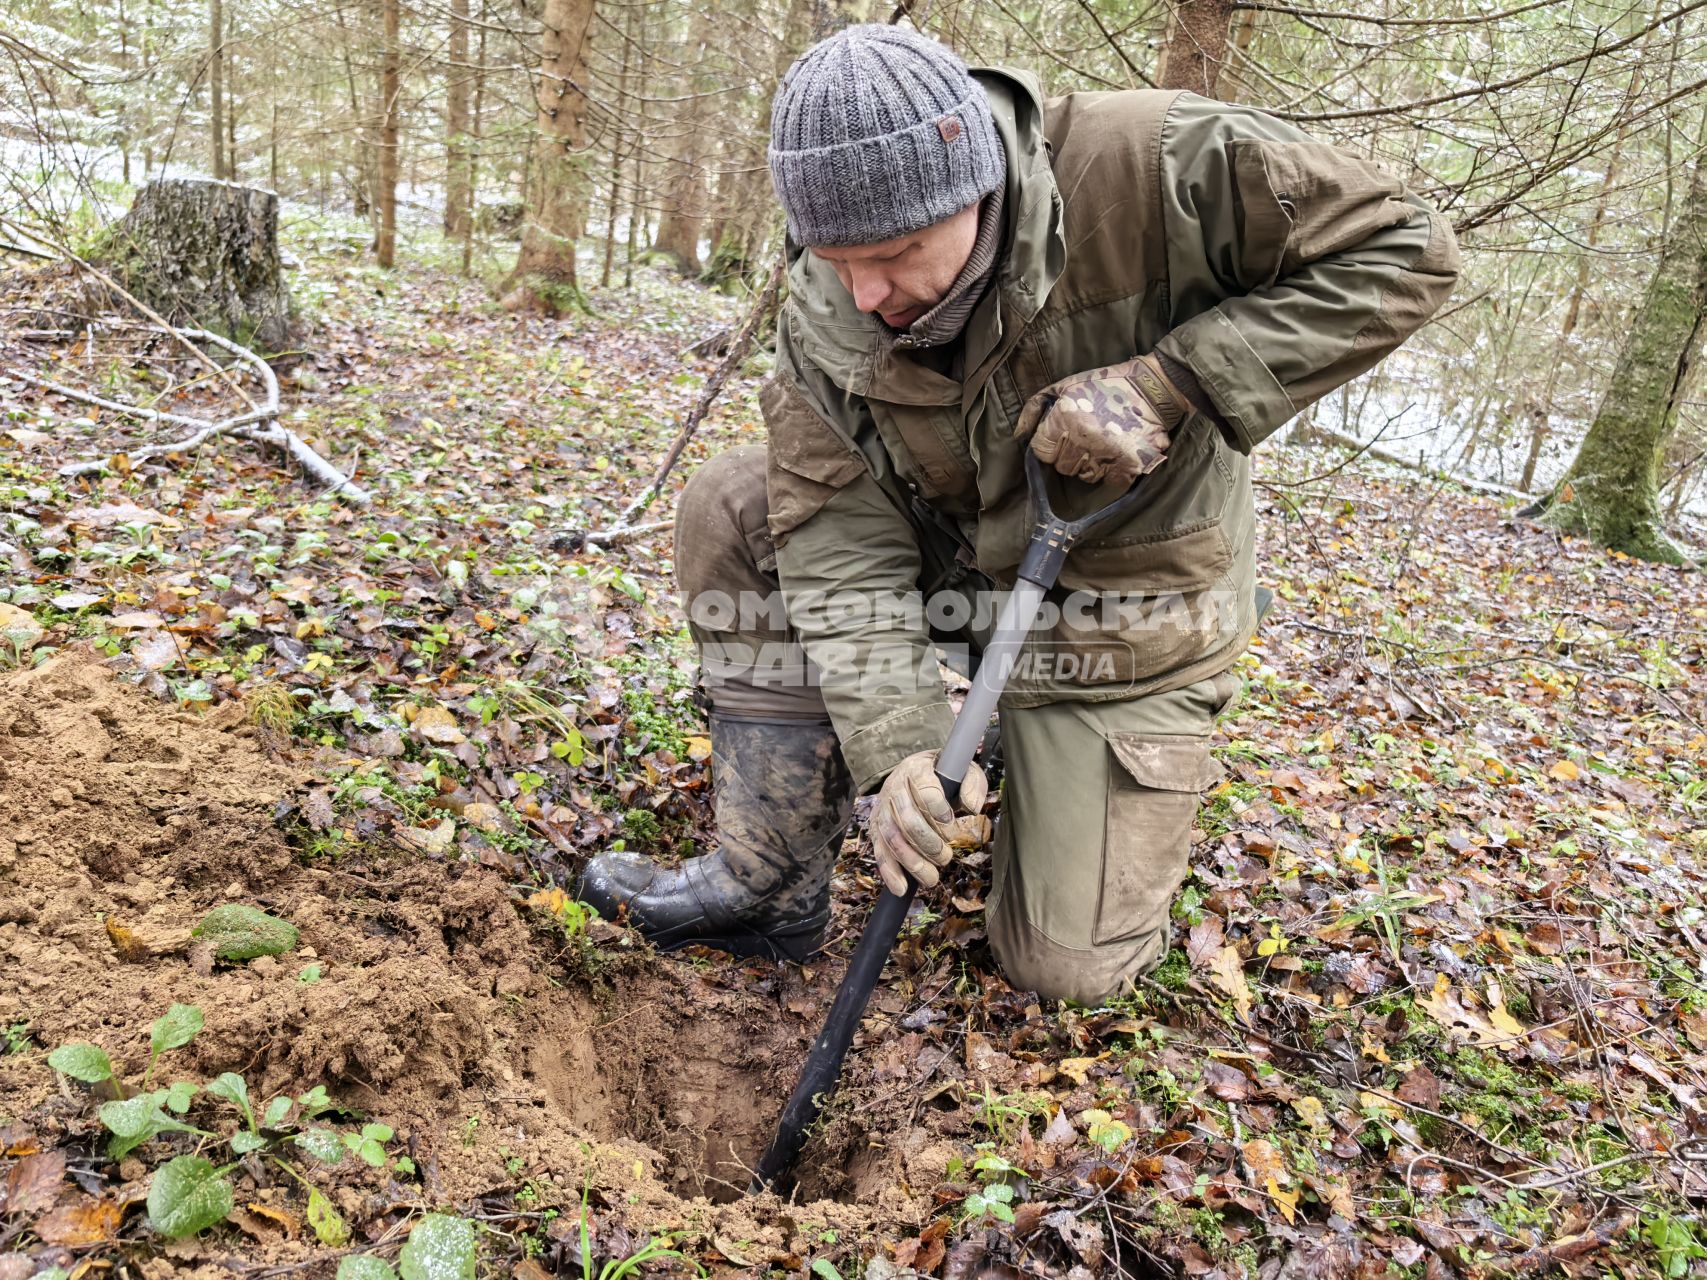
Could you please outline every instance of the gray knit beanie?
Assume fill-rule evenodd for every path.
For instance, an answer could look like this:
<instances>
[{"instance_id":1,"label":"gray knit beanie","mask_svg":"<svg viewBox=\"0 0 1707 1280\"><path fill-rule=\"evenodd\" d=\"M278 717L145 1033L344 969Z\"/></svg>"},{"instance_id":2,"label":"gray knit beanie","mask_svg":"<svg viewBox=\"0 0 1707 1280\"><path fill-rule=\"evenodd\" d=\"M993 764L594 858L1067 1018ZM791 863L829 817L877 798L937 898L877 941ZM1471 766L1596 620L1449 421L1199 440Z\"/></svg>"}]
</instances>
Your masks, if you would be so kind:
<instances>
[{"instance_id":1,"label":"gray knit beanie","mask_svg":"<svg viewBox=\"0 0 1707 1280\"><path fill-rule=\"evenodd\" d=\"M1005 181L1005 154L986 95L957 54L930 38L892 26L874 24L851 26L811 47L787 72L773 102L769 165L792 239L802 246L845 246L871 244L910 233L940 221L973 204Z\"/></svg>"}]
</instances>

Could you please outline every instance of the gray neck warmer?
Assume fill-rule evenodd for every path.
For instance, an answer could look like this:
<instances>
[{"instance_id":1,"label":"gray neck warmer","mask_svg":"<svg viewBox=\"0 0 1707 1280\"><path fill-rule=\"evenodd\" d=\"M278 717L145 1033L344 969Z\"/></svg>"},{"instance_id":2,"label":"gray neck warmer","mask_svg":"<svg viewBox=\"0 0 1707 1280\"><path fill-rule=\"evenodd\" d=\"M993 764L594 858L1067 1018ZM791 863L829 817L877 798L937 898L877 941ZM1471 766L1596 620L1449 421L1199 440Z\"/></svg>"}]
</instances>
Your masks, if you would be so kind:
<instances>
[{"instance_id":1,"label":"gray neck warmer","mask_svg":"<svg viewBox=\"0 0 1707 1280\"><path fill-rule=\"evenodd\" d=\"M984 200L980 210L977 236L969 258L942 301L902 331L892 330L879 319L879 323L897 348L908 349L942 346L959 338L971 314L993 277L1003 229L1004 189L998 185Z\"/></svg>"}]
</instances>

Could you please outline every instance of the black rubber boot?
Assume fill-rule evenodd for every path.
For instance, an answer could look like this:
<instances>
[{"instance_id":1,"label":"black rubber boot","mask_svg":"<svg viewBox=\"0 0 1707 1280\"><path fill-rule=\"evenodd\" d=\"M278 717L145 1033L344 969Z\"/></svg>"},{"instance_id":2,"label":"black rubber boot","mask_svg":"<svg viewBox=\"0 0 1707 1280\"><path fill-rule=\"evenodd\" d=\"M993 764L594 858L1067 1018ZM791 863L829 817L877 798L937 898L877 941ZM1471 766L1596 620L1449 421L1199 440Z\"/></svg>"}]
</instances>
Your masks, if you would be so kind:
<instances>
[{"instance_id":1,"label":"black rubber boot","mask_svg":"<svg viewBox=\"0 0 1707 1280\"><path fill-rule=\"evenodd\" d=\"M630 853L616 852L595 856L583 875L578 896L607 919L629 923L665 952L696 943L738 955L804 960L821 945L829 918L829 879L853 810L852 783L830 724L729 717L713 714L710 721L714 795L721 846L714 852L669 869Z\"/></svg>"}]
</instances>

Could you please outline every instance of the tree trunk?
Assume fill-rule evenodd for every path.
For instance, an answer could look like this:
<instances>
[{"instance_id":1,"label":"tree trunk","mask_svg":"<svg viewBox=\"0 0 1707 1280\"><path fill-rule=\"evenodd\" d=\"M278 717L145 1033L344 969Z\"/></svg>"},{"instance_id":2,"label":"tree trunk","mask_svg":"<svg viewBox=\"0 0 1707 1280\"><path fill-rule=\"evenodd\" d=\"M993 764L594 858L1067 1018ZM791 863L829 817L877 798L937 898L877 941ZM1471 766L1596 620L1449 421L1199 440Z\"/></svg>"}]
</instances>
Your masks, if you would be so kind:
<instances>
[{"instance_id":1,"label":"tree trunk","mask_svg":"<svg viewBox=\"0 0 1707 1280\"><path fill-rule=\"evenodd\" d=\"M654 251L669 259L678 272L685 276L696 276L703 270L698 251L705 199L705 187L699 158L700 136L697 127L684 121L687 132L681 137L668 165L668 179Z\"/></svg>"},{"instance_id":2,"label":"tree trunk","mask_svg":"<svg viewBox=\"0 0 1707 1280\"><path fill-rule=\"evenodd\" d=\"M109 232L92 256L131 293L172 322L220 333L242 344L282 350L289 340L290 302L283 278L278 245L278 196L272 192L197 179L153 181L140 192L129 212Z\"/></svg>"},{"instance_id":3,"label":"tree trunk","mask_svg":"<svg viewBox=\"0 0 1707 1280\"><path fill-rule=\"evenodd\" d=\"M712 237L713 254L701 277L702 282L721 287L763 271L759 262L776 213L766 161L771 102L762 102L749 140L737 156L719 189L720 227ZM816 13L813 0L791 0L776 55L773 82L778 84L810 38Z\"/></svg>"},{"instance_id":4,"label":"tree trunk","mask_svg":"<svg viewBox=\"0 0 1707 1280\"><path fill-rule=\"evenodd\" d=\"M449 66L447 70L447 167L443 230L448 236L459 237L465 235L471 215L469 160L469 89L470 83L468 25L468 0L451 0L451 24L448 49Z\"/></svg>"},{"instance_id":5,"label":"tree trunk","mask_svg":"<svg viewBox=\"0 0 1707 1280\"><path fill-rule=\"evenodd\" d=\"M699 247L707 199L704 162L709 151L706 110L696 96L707 88L703 65L712 33L711 21L704 8L699 9L693 20L687 75L681 85L682 99L674 123L676 135L667 166L664 198L654 251L669 259L682 276L698 276L702 270Z\"/></svg>"},{"instance_id":6,"label":"tree trunk","mask_svg":"<svg viewBox=\"0 0 1707 1280\"><path fill-rule=\"evenodd\" d=\"M479 162L482 133L486 79L485 75L487 26L485 22L486 6L482 0L480 11L481 24L477 40L476 67L467 161L468 213L462 235L462 251L461 270L464 277L471 275L473 244L479 204L480 173Z\"/></svg>"},{"instance_id":7,"label":"tree trunk","mask_svg":"<svg viewBox=\"0 0 1707 1280\"><path fill-rule=\"evenodd\" d=\"M1658 472L1666 445L1675 429L1685 383L1698 356L1707 315L1707 161L1696 160L1684 209L1665 236L1659 266L1630 324L1600 408L1564 480L1544 502L1543 520L1564 531L1587 535L1601 545L1639 558L1666 563L1684 563L1684 557L1665 534L1659 507Z\"/></svg>"},{"instance_id":8,"label":"tree trunk","mask_svg":"<svg viewBox=\"0 0 1707 1280\"><path fill-rule=\"evenodd\" d=\"M225 180L230 176L225 149L226 134L224 92L224 33L223 0L209 0L209 63L211 164L213 177L217 180Z\"/></svg>"},{"instance_id":9,"label":"tree trunk","mask_svg":"<svg viewBox=\"0 0 1707 1280\"><path fill-rule=\"evenodd\" d=\"M847 26L874 20L873 3L869 0L813 0L812 31L812 41L821 40Z\"/></svg>"},{"instance_id":10,"label":"tree trunk","mask_svg":"<svg viewBox=\"0 0 1707 1280\"><path fill-rule=\"evenodd\" d=\"M1182 0L1174 11L1167 39L1161 52L1156 84L1161 88L1189 90L1212 98L1216 97L1220 74L1227 61L1229 25L1234 10L1232 0Z\"/></svg>"},{"instance_id":11,"label":"tree trunk","mask_svg":"<svg viewBox=\"0 0 1707 1280\"><path fill-rule=\"evenodd\" d=\"M1232 27L1231 44L1228 61L1233 65L1222 73L1225 78L1217 82L1217 96L1225 101L1261 101L1261 90L1250 82L1247 72L1251 61L1250 49L1255 37L1258 13L1255 9L1239 10Z\"/></svg>"},{"instance_id":12,"label":"tree trunk","mask_svg":"<svg viewBox=\"0 0 1707 1280\"><path fill-rule=\"evenodd\" d=\"M537 94L538 109L529 175L526 217L518 261L500 290L508 309L536 309L552 314L585 307L576 277L575 230L580 224L585 196L583 171L588 103L582 87L587 83L587 47L595 0L546 0L541 37L542 58Z\"/></svg>"},{"instance_id":13,"label":"tree trunk","mask_svg":"<svg viewBox=\"0 0 1707 1280\"><path fill-rule=\"evenodd\" d=\"M617 224L620 210L623 162L625 147L624 136L621 131L612 129L610 183L605 242L600 288L609 288L613 267ZM616 107L618 117L627 120L632 57L635 37L634 9L630 8L626 16L623 34L623 49Z\"/></svg>"},{"instance_id":14,"label":"tree trunk","mask_svg":"<svg viewBox=\"0 0 1707 1280\"><path fill-rule=\"evenodd\" d=\"M361 106L350 47L350 34L344 22L342 5L333 5L332 15L340 33L341 57L349 102L351 121L356 134L358 164L355 179L348 179L352 194L352 206L357 217L368 217L372 207L374 180L370 124Z\"/></svg>"},{"instance_id":15,"label":"tree trunk","mask_svg":"<svg viewBox=\"0 0 1707 1280\"><path fill-rule=\"evenodd\" d=\"M1607 163L1594 212L1585 237L1585 251L1579 257L1577 271L1539 407L1531 410L1533 430L1518 487L1526 492L1533 488L1536 470L1549 432L1558 379L1573 334L1577 327L1599 236L1603 227L1627 129L1620 129Z\"/></svg>"},{"instance_id":16,"label":"tree trunk","mask_svg":"<svg viewBox=\"0 0 1707 1280\"><path fill-rule=\"evenodd\" d=\"M117 139L122 161L122 180L127 187L132 180L130 115L129 96L125 95L116 103L115 118ZM117 6L117 26L120 44L119 67L129 70L133 64L130 48L130 26L122 0Z\"/></svg>"},{"instance_id":17,"label":"tree trunk","mask_svg":"<svg viewBox=\"0 0 1707 1280\"><path fill-rule=\"evenodd\" d=\"M238 96L236 86L235 65L228 53L223 59L226 76L225 94L226 102L225 120L226 134L225 159L225 177L227 181L240 181L236 139L236 123L238 112ZM227 38L226 47L228 52L232 42ZM228 23L227 36L230 29Z\"/></svg>"},{"instance_id":18,"label":"tree trunk","mask_svg":"<svg viewBox=\"0 0 1707 1280\"><path fill-rule=\"evenodd\" d=\"M378 223L376 246L378 265L388 269L394 266L396 237L396 191L400 166L399 141L400 55L399 39L400 17L400 0L381 0L383 27L383 45L379 102L381 121L379 144L377 205Z\"/></svg>"}]
</instances>

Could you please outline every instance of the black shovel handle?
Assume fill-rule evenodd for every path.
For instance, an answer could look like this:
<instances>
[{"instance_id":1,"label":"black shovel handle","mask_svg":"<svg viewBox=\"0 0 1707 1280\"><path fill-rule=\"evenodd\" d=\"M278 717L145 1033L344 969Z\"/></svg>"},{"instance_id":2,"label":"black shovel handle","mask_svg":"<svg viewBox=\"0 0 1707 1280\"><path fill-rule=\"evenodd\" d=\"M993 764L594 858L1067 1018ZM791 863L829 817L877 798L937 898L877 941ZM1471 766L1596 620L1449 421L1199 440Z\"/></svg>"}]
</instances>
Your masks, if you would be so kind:
<instances>
[{"instance_id":1,"label":"black shovel handle","mask_svg":"<svg viewBox=\"0 0 1707 1280\"><path fill-rule=\"evenodd\" d=\"M968 695L938 759L937 776L951 805L957 805L961 786L1046 591L1054 585L1069 550L1084 533L1132 509L1143 486L1136 486L1108 505L1073 522L1059 518L1050 506L1042 464L1026 449L1025 466L1034 525L1014 589L1006 599ZM855 950L820 1035L816 1039L781 1116L775 1136L758 1163L747 1191L761 1193L792 1168L839 1077L854 1036L916 892L911 881L903 895L884 888Z\"/></svg>"}]
</instances>

